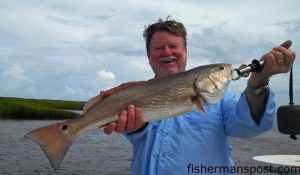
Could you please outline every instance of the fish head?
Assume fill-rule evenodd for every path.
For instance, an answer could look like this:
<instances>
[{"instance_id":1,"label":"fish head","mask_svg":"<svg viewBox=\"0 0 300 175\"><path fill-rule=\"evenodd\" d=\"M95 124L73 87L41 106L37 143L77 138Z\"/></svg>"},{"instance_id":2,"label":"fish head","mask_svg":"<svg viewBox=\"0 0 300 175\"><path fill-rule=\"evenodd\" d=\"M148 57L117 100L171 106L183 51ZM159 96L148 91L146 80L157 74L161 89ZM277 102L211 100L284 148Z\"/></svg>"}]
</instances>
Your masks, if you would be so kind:
<instances>
[{"instance_id":1,"label":"fish head","mask_svg":"<svg viewBox=\"0 0 300 175\"><path fill-rule=\"evenodd\" d=\"M194 90L196 93L199 99L203 105L208 104L215 103L219 101L223 96L232 78L232 76L233 72L234 72L231 64L213 64L205 67L203 70L199 75L194 83Z\"/></svg>"}]
</instances>

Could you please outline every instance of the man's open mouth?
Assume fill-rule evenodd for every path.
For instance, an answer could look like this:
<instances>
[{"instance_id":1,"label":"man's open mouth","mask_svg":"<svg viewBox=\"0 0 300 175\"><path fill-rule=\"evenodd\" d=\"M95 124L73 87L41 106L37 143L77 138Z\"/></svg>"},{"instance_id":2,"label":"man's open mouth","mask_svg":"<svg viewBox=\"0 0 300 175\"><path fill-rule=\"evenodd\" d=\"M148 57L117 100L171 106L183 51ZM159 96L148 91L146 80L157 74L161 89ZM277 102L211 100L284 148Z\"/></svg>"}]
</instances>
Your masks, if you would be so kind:
<instances>
[{"instance_id":1,"label":"man's open mouth","mask_svg":"<svg viewBox=\"0 0 300 175\"><path fill-rule=\"evenodd\" d=\"M161 58L158 60L162 63L171 63L177 60L175 59L177 58Z\"/></svg>"}]
</instances>

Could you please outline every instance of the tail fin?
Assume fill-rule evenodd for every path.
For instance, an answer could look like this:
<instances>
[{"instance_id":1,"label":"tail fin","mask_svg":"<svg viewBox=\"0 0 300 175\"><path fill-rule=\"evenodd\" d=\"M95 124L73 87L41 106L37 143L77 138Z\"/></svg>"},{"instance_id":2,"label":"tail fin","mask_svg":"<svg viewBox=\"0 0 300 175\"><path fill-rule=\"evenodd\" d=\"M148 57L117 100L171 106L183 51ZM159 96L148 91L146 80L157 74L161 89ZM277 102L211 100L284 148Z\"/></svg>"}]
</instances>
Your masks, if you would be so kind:
<instances>
[{"instance_id":1,"label":"tail fin","mask_svg":"<svg viewBox=\"0 0 300 175\"><path fill-rule=\"evenodd\" d=\"M70 131L69 133L69 128L68 128L70 121L70 120L66 121L65 121L36 129L27 133L24 137L31 140L39 145L47 156L49 161L51 165L54 170L58 169L69 148L72 144L75 139L77 138L78 134L75 133Z\"/></svg>"}]
</instances>

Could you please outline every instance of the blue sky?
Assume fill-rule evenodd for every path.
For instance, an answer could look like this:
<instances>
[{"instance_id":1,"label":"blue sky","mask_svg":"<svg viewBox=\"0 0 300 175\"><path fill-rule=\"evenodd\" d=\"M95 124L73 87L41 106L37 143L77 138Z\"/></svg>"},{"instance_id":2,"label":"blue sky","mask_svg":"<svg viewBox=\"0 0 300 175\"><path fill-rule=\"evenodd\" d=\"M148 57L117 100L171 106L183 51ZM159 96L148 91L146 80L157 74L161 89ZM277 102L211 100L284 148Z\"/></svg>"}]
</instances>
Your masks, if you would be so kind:
<instances>
[{"instance_id":1,"label":"blue sky","mask_svg":"<svg viewBox=\"0 0 300 175\"><path fill-rule=\"evenodd\" d=\"M203 0L205 1L159 0L148 1L144 0L111 1L97 0L40 0L0 0L0 96L73 100L86 100L98 94L101 89L106 89L130 81L146 80L152 78L153 74L147 60L144 41L142 37L142 32L145 26L169 15L185 24L188 31L188 68L206 64L222 62L230 63L237 66L243 63L248 63L254 58L259 58L266 52L287 39L294 41L293 50L300 54L300 3L295 0L264 0L240 1L236 0L220 1ZM275 93L277 104L288 104L288 74L271 77L271 86ZM294 85L295 103L299 102L300 97L299 58L294 65ZM229 88L238 94L245 88L246 80L232 82Z\"/></svg>"}]
</instances>

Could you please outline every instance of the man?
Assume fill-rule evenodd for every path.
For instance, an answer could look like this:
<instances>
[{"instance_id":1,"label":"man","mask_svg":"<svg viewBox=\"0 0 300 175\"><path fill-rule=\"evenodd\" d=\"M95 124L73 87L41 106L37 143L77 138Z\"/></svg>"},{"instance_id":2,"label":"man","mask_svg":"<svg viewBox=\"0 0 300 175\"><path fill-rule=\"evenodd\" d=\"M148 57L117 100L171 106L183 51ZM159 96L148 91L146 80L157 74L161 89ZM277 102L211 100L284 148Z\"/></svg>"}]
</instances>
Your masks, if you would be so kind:
<instances>
[{"instance_id":1,"label":"man","mask_svg":"<svg viewBox=\"0 0 300 175\"><path fill-rule=\"evenodd\" d=\"M172 118L144 123L142 121L142 111L138 108L132 105L120 113L118 121L111 123L104 128L105 133L109 134L115 131L124 134L133 143L133 153L131 169L133 175L171 174L189 174L193 173L214 174L231 174L217 167L225 167L230 168L233 164L230 148L228 141L228 136L249 138L258 135L272 127L276 109L274 99L274 95L268 86L269 79L272 75L288 72L292 66L296 53L288 49L293 44L289 40L270 51L261 57L261 60L265 60L265 65L260 73L252 73L248 82L247 87L237 102L235 96L229 91L225 93L224 98L215 104L206 105L204 108L208 114L204 114L196 110ZM161 19L157 22L145 28L144 35L149 62L155 74L155 78L168 75L186 70L187 54L186 29L182 23L167 18L165 21ZM127 86L116 88L102 93L108 95ZM215 170L208 170L209 167L215 167Z\"/></svg>"}]
</instances>

